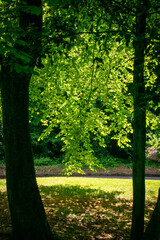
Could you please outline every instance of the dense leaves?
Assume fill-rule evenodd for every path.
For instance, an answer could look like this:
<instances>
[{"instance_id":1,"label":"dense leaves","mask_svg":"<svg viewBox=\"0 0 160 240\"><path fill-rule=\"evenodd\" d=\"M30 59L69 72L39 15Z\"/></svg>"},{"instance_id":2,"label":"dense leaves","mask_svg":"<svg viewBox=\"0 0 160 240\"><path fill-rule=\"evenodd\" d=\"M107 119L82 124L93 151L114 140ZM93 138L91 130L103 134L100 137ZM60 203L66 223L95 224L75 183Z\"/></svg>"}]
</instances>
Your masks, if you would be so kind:
<instances>
[{"instance_id":1,"label":"dense leaves","mask_svg":"<svg viewBox=\"0 0 160 240\"><path fill-rule=\"evenodd\" d=\"M125 71L125 65L129 66L128 52L122 43L114 45L110 42L111 53L107 55L103 52L99 53L99 47L93 41L86 54L85 47L78 48L76 45L67 57L59 54L54 54L51 65L49 57L43 67L39 72L39 76L34 76L31 83L30 97L31 105L32 122L41 121L46 128L40 139L54 131L55 127L59 127L60 131L57 137L60 137L65 144L62 150L66 152L66 161L70 160L68 164L80 163L77 167L81 167L81 161L92 166L91 158L94 166L95 161L93 156L92 141L98 141L101 146L106 146L104 137L114 131L113 139L117 139L118 143L121 147L127 145L130 141L127 134L132 131L131 125L132 107L132 102L131 95L128 96L128 89L125 83L131 82L132 76L128 71ZM120 53L121 57L117 58Z\"/></svg>"}]
</instances>

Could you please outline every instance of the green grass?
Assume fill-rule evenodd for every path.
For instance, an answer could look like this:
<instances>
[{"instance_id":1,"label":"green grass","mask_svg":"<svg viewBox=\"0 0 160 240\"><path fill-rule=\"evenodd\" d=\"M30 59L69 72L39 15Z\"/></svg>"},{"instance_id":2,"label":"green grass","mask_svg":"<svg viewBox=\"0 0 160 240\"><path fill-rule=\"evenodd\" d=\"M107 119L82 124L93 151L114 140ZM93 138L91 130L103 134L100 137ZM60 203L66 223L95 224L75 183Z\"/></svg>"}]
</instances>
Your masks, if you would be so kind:
<instances>
[{"instance_id":1,"label":"green grass","mask_svg":"<svg viewBox=\"0 0 160 240\"><path fill-rule=\"evenodd\" d=\"M62 197L70 197L77 196L84 197L88 196L96 198L96 197L105 198L110 195L119 198L124 198L127 200L131 200L132 198L132 180L130 179L121 179L99 178L95 178L75 177L51 177L47 178L37 178L37 181L39 186L41 190L44 189L48 189L47 195L53 195L56 191L56 195L58 195ZM148 200L152 199L156 199L159 187L160 187L160 181L158 180L146 180L146 199ZM6 191L6 180L1 178L0 183L0 191ZM53 194L50 193L53 191Z\"/></svg>"},{"instance_id":2,"label":"green grass","mask_svg":"<svg viewBox=\"0 0 160 240\"><path fill-rule=\"evenodd\" d=\"M50 194L50 189L52 189L60 196L69 196L71 197L80 195L78 196L85 197L83 196L97 197L106 198L107 194L110 193L115 193L114 195L119 198L124 198L128 200L132 200L132 180L130 179L119 179L101 178L97 178L77 177L50 177L46 178L37 178L37 181L40 188L41 189L45 188L49 190L48 194ZM147 200L151 199L155 199L157 196L158 190L160 186L160 181L158 180L146 180L146 198ZM1 178L0 183L0 191L6 191L6 180Z\"/></svg>"},{"instance_id":3,"label":"green grass","mask_svg":"<svg viewBox=\"0 0 160 240\"><path fill-rule=\"evenodd\" d=\"M37 179L38 183L40 186L40 188L46 187L50 187L55 188L58 193L58 194L62 195L73 196L78 195L82 197L88 195L88 196L106 198L107 194L110 195L107 193L114 193L114 195L118 198L124 198L128 200L132 200L132 180L130 179L120 179L100 178L96 178L74 177L52 177L50 178L39 178ZM147 200L151 199L155 199L157 197L158 191L160 185L160 181L158 180L146 180L146 196Z\"/></svg>"},{"instance_id":4,"label":"green grass","mask_svg":"<svg viewBox=\"0 0 160 240\"><path fill-rule=\"evenodd\" d=\"M62 240L74 239L79 240L107 239L124 240L129 240L131 224L132 208L132 180L126 179L89 178L81 177L51 177L47 178L37 178L38 183L48 220L52 230L58 234ZM0 180L0 224L2 227L2 232L6 232L11 231L11 226L7 202L5 180ZM145 225L150 217L155 205L160 181L156 180L146 180L146 204Z\"/></svg>"},{"instance_id":5,"label":"green grass","mask_svg":"<svg viewBox=\"0 0 160 240\"><path fill-rule=\"evenodd\" d=\"M4 192L5 190L6 192L6 180L4 179L0 179L0 191Z\"/></svg>"}]
</instances>

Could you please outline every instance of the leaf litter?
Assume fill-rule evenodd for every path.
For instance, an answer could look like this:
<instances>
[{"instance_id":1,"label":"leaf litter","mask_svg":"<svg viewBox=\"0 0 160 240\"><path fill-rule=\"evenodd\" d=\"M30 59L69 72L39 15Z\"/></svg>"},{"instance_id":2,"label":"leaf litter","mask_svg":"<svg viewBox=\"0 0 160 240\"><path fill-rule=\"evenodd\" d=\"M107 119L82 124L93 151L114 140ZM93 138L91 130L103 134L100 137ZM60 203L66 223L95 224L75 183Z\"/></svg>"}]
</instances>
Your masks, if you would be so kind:
<instances>
[{"instance_id":1,"label":"leaf litter","mask_svg":"<svg viewBox=\"0 0 160 240\"><path fill-rule=\"evenodd\" d=\"M129 239L130 235L131 222L132 208L132 201L123 198L119 198L113 194L111 198L103 197L90 196L87 194L83 196L76 194L75 196L63 195L59 195L55 188L50 187L40 186L40 189L42 198L49 223L53 232L56 232L61 238L63 240L73 239L78 240L82 239L87 240L109 239L116 240L125 240ZM12 229L7 199L7 195L6 191L0 191L0 240L7 240ZM145 223L147 223L149 219L154 208L155 203L155 199L151 199L146 202L146 208Z\"/></svg>"}]
</instances>

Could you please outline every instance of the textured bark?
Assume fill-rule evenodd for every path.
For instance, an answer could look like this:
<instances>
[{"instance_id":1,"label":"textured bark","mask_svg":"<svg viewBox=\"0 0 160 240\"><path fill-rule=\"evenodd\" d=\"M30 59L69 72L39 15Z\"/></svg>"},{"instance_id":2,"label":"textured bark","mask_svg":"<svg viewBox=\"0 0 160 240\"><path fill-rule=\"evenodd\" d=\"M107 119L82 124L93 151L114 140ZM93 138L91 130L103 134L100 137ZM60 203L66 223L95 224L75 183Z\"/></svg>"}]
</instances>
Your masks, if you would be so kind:
<instances>
[{"instance_id":1,"label":"textured bark","mask_svg":"<svg viewBox=\"0 0 160 240\"><path fill-rule=\"evenodd\" d=\"M151 218L148 224L145 232L143 238L143 240L160 240L160 190L159 188L159 193L156 205Z\"/></svg>"},{"instance_id":2,"label":"textured bark","mask_svg":"<svg viewBox=\"0 0 160 240\"><path fill-rule=\"evenodd\" d=\"M134 61L134 73L133 86L134 108L133 133L133 208L132 219L131 240L138 240L142 239L144 228L144 215L145 193L145 152L146 130L146 113L145 92L144 69L144 62L145 40L146 14L145 10L146 8L145 3L141 0L137 0L137 5L136 28L136 37L134 43L135 54Z\"/></svg>"}]
</instances>

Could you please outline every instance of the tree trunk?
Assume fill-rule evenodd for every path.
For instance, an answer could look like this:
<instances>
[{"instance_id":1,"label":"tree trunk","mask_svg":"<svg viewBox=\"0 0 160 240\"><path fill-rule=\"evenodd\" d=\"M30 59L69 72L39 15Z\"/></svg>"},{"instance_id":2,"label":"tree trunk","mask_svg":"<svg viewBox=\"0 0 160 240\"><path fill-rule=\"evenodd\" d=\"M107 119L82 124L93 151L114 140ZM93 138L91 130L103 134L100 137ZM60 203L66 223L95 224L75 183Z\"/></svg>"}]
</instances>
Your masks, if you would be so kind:
<instances>
[{"instance_id":1,"label":"tree trunk","mask_svg":"<svg viewBox=\"0 0 160 240\"><path fill-rule=\"evenodd\" d=\"M28 112L28 102L29 94L28 90L29 86L29 77L25 74L18 74L15 72L9 72L9 68L3 66L2 70L1 93L2 97L3 119L5 153L6 165L7 187L8 198L14 237L19 240L29 240L27 239L41 240L58 239L57 237L53 237L48 224L43 206L36 181L32 151L29 131Z\"/></svg>"},{"instance_id":2,"label":"tree trunk","mask_svg":"<svg viewBox=\"0 0 160 240\"><path fill-rule=\"evenodd\" d=\"M146 130L146 113L145 92L144 69L144 62L145 40L146 14L146 6L144 2L140 0L137 0L137 5L136 28L136 34L134 42L135 55L134 62L134 73L133 86L134 108L133 133L133 204L132 223L131 236L131 240L138 240L142 239L144 228L144 215L145 193L145 152Z\"/></svg>"},{"instance_id":3,"label":"tree trunk","mask_svg":"<svg viewBox=\"0 0 160 240\"><path fill-rule=\"evenodd\" d=\"M143 238L143 240L160 240L160 190L159 188L159 193L156 205L151 218L148 224L145 232Z\"/></svg>"},{"instance_id":4,"label":"tree trunk","mask_svg":"<svg viewBox=\"0 0 160 240\"><path fill-rule=\"evenodd\" d=\"M1 86L2 108L3 122L4 140L6 165L7 191L13 231L13 235L16 240L44 240L59 239L56 235L52 235L46 216L42 201L40 195L36 180L32 150L29 129L28 107L29 103L29 84L32 72L35 66L37 60L40 56L41 52L41 39L42 17L41 11L42 5L41 0L21 0L17 2L17 22L19 22L19 26L18 39L26 43L21 45L13 43L13 51L7 53L7 56L3 56L1 70ZM28 63L24 57L29 55L31 59ZM18 73L17 71L16 66L18 66ZM18 57L22 54L22 58ZM31 9L35 10L32 13ZM16 55L17 51L19 54Z\"/></svg>"}]
</instances>

